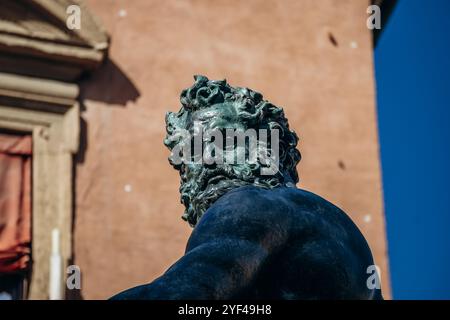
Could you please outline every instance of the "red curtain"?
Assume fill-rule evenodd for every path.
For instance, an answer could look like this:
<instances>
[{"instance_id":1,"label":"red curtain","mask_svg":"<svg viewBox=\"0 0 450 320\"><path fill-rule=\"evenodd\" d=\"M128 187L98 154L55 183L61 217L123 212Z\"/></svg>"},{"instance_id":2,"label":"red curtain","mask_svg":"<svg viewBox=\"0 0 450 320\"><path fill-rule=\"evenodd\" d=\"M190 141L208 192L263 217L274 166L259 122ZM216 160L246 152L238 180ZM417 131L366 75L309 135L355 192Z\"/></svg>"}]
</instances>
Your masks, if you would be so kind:
<instances>
[{"instance_id":1,"label":"red curtain","mask_svg":"<svg viewBox=\"0 0 450 320\"><path fill-rule=\"evenodd\" d=\"M11 273L25 270L29 267L30 261L31 231L31 166L32 144L31 136L25 136L5 134L0 134L0 273Z\"/></svg>"}]
</instances>

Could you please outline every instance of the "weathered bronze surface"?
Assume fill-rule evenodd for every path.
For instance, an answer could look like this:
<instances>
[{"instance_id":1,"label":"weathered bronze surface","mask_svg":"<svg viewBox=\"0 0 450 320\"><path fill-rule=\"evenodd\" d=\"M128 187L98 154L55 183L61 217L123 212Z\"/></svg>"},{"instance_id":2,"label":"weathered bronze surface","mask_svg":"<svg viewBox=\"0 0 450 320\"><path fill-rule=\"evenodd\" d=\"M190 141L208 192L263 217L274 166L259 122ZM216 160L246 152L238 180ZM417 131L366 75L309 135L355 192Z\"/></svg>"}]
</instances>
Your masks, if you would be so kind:
<instances>
[{"instance_id":1,"label":"weathered bronze surface","mask_svg":"<svg viewBox=\"0 0 450 320\"><path fill-rule=\"evenodd\" d=\"M249 89L229 86L225 81L211 81L203 76L196 76L194 85L181 93L182 107L178 113L167 113L167 136L164 142L172 151L180 142L179 129L194 131L194 122L199 122L208 129L279 129L279 169L274 175L262 175L260 168L266 166L265 162L233 164L175 163L173 152L169 159L173 166L181 173L181 200L186 208L183 218L194 227L184 255L159 278L150 283L127 290L113 297L117 299L382 299L381 289L369 285L367 269L374 265L371 252L363 236L356 226L344 212L326 200L312 193L296 188L298 180L296 166L300 159L300 152L296 149L298 137L290 128L282 110L264 99L261 94Z\"/></svg>"}]
</instances>

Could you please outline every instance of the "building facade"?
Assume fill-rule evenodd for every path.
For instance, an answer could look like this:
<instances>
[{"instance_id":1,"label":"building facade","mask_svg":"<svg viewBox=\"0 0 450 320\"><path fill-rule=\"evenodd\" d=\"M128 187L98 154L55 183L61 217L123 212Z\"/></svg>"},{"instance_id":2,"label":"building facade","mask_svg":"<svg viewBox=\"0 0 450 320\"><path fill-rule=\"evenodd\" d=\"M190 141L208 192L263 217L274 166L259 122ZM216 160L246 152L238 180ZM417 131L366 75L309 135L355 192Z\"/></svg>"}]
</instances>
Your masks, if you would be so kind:
<instances>
[{"instance_id":1,"label":"building facade","mask_svg":"<svg viewBox=\"0 0 450 320\"><path fill-rule=\"evenodd\" d=\"M162 144L165 133L164 112L178 110L180 90L191 85L193 74L203 74L212 79L226 78L232 85L247 86L263 93L265 98L284 108L291 125L300 137L300 148L303 158L299 165L300 187L321 195L347 212L366 236L380 270L384 295L390 297L375 101L372 32L366 26L368 2L362 1L303 0L299 1L147 1L86 0L81 6L81 30L67 29L68 8L74 1L20 0L7 14L2 13L0 28L0 127L7 134L29 134L33 140L31 268L29 298L49 298L53 230L58 229L63 272L67 265L74 264L81 269L81 290L64 290L60 295L67 298L104 299L123 289L150 281L162 273L183 254L191 228L180 219L183 209L178 195L179 177L167 162L168 152ZM7 20L13 13L18 18ZM62 283L67 274L62 272Z\"/></svg>"}]
</instances>

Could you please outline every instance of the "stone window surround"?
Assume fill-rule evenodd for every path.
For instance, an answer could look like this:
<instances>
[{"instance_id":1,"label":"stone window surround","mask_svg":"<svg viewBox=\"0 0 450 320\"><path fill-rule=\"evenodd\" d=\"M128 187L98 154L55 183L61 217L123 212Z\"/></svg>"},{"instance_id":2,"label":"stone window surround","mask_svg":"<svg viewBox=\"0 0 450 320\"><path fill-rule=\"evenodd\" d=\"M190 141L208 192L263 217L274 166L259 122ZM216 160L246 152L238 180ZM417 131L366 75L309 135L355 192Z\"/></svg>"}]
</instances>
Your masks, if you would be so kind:
<instances>
[{"instance_id":1,"label":"stone window surround","mask_svg":"<svg viewBox=\"0 0 450 320\"><path fill-rule=\"evenodd\" d=\"M0 20L0 129L31 134L33 143L32 168L32 270L27 299L49 299L49 282L52 229L59 229L59 252L62 258L61 283L61 291L65 290L66 268L72 257L72 227L74 210L73 157L78 152L80 123L79 92L78 82L83 75L90 73L101 65L108 53L110 39L104 28L88 9L83 0L22 0L6 4ZM81 9L81 30L68 30L66 23L68 5L78 4ZM61 297L65 298L67 292L61 292ZM26 19L30 14L34 19Z\"/></svg>"},{"instance_id":2,"label":"stone window surround","mask_svg":"<svg viewBox=\"0 0 450 320\"><path fill-rule=\"evenodd\" d=\"M68 84L50 80L36 79L20 76L0 73L0 129L16 131L31 134L33 143L32 164L32 271L28 299L48 299L51 246L51 234L54 227L60 230L60 252L62 259L62 282L64 287L66 275L65 270L72 256L72 214L73 192L72 188L73 156L78 151L79 135L79 106L76 98L78 94L78 87L74 84Z\"/></svg>"}]
</instances>

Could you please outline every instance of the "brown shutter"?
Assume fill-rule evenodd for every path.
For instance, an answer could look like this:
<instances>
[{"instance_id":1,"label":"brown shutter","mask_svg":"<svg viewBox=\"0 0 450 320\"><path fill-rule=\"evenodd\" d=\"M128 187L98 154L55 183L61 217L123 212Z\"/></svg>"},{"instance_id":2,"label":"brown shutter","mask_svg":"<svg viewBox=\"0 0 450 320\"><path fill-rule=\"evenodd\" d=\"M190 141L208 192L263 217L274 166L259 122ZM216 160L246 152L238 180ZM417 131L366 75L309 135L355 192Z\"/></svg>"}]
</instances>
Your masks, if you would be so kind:
<instances>
[{"instance_id":1,"label":"brown shutter","mask_svg":"<svg viewBox=\"0 0 450 320\"><path fill-rule=\"evenodd\" d=\"M28 268L30 263L31 229L31 169L32 141L31 136L27 136L4 134L0 134L0 273L10 273L24 270Z\"/></svg>"}]
</instances>

